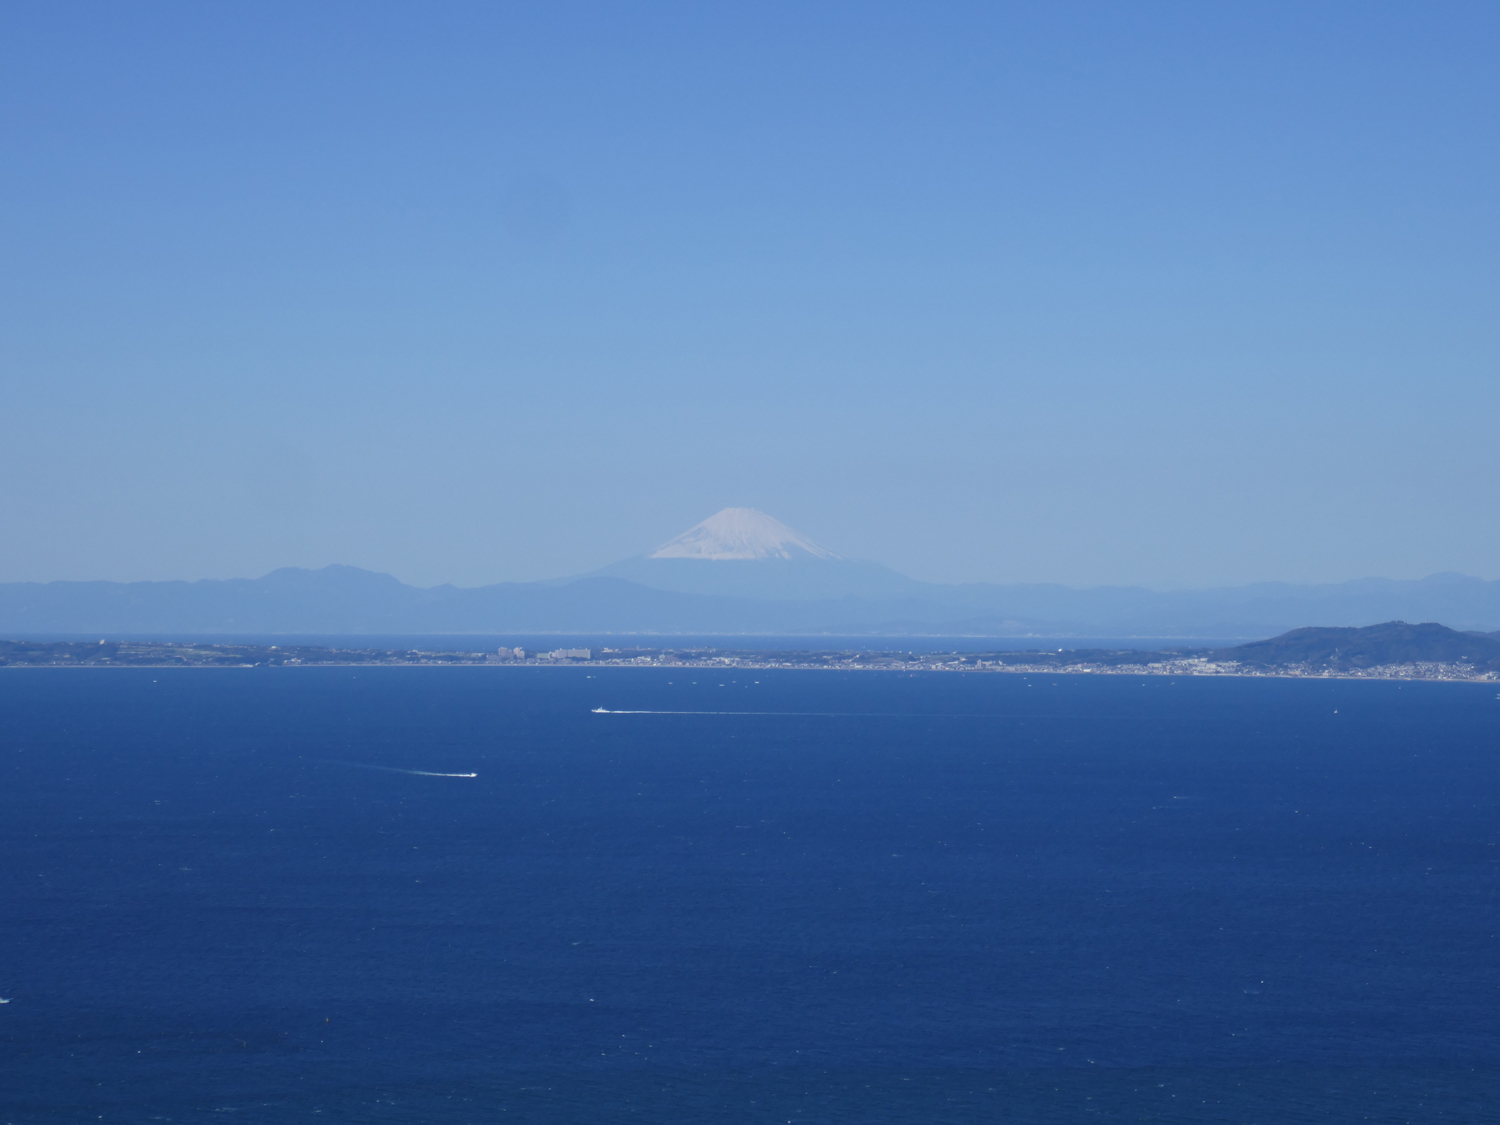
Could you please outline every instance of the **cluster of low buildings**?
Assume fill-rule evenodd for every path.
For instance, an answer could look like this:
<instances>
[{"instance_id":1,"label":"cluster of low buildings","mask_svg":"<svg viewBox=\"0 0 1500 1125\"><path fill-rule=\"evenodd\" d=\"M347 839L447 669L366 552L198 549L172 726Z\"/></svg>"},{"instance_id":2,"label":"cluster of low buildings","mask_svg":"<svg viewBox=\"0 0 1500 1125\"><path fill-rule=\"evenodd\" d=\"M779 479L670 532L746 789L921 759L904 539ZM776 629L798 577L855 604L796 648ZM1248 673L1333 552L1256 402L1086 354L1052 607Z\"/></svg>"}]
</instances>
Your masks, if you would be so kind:
<instances>
[{"instance_id":1,"label":"cluster of low buildings","mask_svg":"<svg viewBox=\"0 0 1500 1125\"><path fill-rule=\"evenodd\" d=\"M486 655L487 662L523 661L529 659L552 661L592 660L592 650L588 648L561 648L545 652L539 651L530 654L522 647L507 648L502 646L496 653Z\"/></svg>"},{"instance_id":2,"label":"cluster of low buildings","mask_svg":"<svg viewBox=\"0 0 1500 1125\"><path fill-rule=\"evenodd\" d=\"M490 662L520 661L561 662L585 660L608 666L665 666L755 670L826 668L849 670L885 670L1046 674L1075 674L1399 679L1427 680L1500 681L1500 672L1454 663L1407 663L1348 669L1302 664L1262 666L1195 656L1127 662L1030 662L1024 654L907 654L847 652L827 653L725 654L701 651L663 650L625 652L606 648L596 657L591 649L559 649L529 654L519 647L487 656Z\"/></svg>"},{"instance_id":3,"label":"cluster of low buildings","mask_svg":"<svg viewBox=\"0 0 1500 1125\"><path fill-rule=\"evenodd\" d=\"M1013 673L1044 675L1225 676L1500 682L1500 670L1458 662L1413 662L1363 667L1300 663L1267 665L1224 660L1204 653L1082 651L1078 655L1031 652L943 653L897 652L676 649L557 648L545 651L506 646L492 652L345 650L311 646L197 645L121 642L105 648L71 642L0 642L0 665L149 666L214 665L251 667L313 664L396 665L446 665L502 664L540 666L588 662L593 666L740 669L814 669Z\"/></svg>"}]
</instances>

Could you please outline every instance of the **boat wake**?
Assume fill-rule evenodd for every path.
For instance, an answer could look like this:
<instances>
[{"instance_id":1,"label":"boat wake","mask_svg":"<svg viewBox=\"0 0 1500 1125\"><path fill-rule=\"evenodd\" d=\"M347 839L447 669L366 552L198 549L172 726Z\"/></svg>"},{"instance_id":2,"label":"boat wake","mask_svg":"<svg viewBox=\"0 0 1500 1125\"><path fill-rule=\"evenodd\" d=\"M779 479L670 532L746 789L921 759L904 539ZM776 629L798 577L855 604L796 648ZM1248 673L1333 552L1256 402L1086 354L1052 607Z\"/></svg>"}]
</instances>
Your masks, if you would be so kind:
<instances>
[{"instance_id":1,"label":"boat wake","mask_svg":"<svg viewBox=\"0 0 1500 1125\"><path fill-rule=\"evenodd\" d=\"M419 776L454 778L474 778L478 776L477 772L439 772L386 766L374 764L331 759L322 761L343 766Z\"/></svg>"},{"instance_id":2,"label":"boat wake","mask_svg":"<svg viewBox=\"0 0 1500 1125\"><path fill-rule=\"evenodd\" d=\"M927 717L921 716L902 715L896 713L812 712L719 711L657 710L614 710L597 707L590 711L595 714L618 715L682 715L705 716L763 716L786 717L870 717L893 718Z\"/></svg>"}]
</instances>

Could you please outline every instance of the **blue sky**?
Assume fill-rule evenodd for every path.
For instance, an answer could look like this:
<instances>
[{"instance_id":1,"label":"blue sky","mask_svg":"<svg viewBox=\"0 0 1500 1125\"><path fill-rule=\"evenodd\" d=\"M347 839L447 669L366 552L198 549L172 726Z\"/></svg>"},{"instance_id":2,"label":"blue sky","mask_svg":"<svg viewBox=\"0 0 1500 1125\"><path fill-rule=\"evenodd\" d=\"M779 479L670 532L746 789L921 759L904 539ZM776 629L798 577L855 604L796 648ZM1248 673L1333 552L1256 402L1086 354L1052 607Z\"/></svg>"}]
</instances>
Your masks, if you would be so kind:
<instances>
[{"instance_id":1,"label":"blue sky","mask_svg":"<svg viewBox=\"0 0 1500 1125\"><path fill-rule=\"evenodd\" d=\"M261 4L0 4L0 580L224 577L337 562L458 585L574 574L650 548L725 505L758 506L830 547L929 579L1186 586L1458 571L1500 578L1499 258L1500 9L1491 4Z\"/></svg>"}]
</instances>

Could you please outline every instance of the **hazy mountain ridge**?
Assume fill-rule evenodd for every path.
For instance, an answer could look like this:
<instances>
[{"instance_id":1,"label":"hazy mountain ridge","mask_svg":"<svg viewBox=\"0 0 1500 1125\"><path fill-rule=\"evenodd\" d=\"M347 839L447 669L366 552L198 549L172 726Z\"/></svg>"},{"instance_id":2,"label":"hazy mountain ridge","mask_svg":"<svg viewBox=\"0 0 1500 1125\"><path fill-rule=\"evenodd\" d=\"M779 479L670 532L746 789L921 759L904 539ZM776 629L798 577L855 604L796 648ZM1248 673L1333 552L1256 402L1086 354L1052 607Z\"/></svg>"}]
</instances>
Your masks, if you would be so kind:
<instances>
[{"instance_id":1,"label":"hazy mountain ridge","mask_svg":"<svg viewBox=\"0 0 1500 1125\"><path fill-rule=\"evenodd\" d=\"M1205 637L1268 636L1307 625L1364 626L1394 620L1441 621L1459 628L1485 631L1500 628L1500 583L1454 574L1413 581L1366 580L1307 588L1273 583L1235 589L1165 592L1115 586L1081 590L1046 585L941 587L918 583L919 595L773 599L661 590L615 576L599 575L562 582L506 583L474 588L409 586L392 577L345 565L315 570L284 568L257 579L122 583L74 582L0 584L0 631L12 635L103 633L506 633L510 632L797 633ZM726 564L685 562L691 567Z\"/></svg>"},{"instance_id":2,"label":"hazy mountain ridge","mask_svg":"<svg viewBox=\"0 0 1500 1125\"><path fill-rule=\"evenodd\" d=\"M1417 580L1359 579L1343 583L1300 586L1286 583L1261 583L1248 586L1160 592L1134 587L1100 587L1079 590L1055 585L968 585L952 588L944 604L985 605L991 612L972 614L963 619L978 632L994 620L1087 623L1122 635L1243 636L1264 635L1308 625L1363 626L1394 620L1442 621L1458 629L1488 630L1500 627L1500 582L1443 572Z\"/></svg>"},{"instance_id":3,"label":"hazy mountain ridge","mask_svg":"<svg viewBox=\"0 0 1500 1125\"><path fill-rule=\"evenodd\" d=\"M1367 578L1337 584L1305 585L1271 582L1242 587L1166 592L1112 585L1081 590L1055 584L939 584L915 580L881 565L842 557L762 512L744 507L722 510L651 553L610 565L585 577L617 577L647 587L679 593L803 603L798 630L858 633L875 628L892 634L944 632L973 635L1080 635L1217 637L1262 636L1305 625L1362 625L1391 620L1440 620L1467 629L1500 627L1500 584L1456 574L1438 574L1414 582Z\"/></svg>"},{"instance_id":4,"label":"hazy mountain ridge","mask_svg":"<svg viewBox=\"0 0 1500 1125\"><path fill-rule=\"evenodd\" d=\"M710 563L679 557L660 558L644 556L615 563L580 578L609 577L623 579L649 588L694 595L751 598L767 601L814 601L845 598L915 598L941 604L944 587L918 582L881 565L854 560L801 557L754 560L717 560Z\"/></svg>"}]
</instances>

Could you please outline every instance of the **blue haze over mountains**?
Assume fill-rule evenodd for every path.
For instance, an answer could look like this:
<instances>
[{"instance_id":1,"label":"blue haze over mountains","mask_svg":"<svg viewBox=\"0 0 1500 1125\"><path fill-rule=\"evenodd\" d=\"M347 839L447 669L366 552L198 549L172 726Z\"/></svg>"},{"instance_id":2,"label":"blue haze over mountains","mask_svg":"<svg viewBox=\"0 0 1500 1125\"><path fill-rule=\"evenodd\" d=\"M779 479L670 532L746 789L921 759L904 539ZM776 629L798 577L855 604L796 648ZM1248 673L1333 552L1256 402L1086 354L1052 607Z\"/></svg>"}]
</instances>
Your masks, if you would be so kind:
<instances>
[{"instance_id":1,"label":"blue haze over mountains","mask_svg":"<svg viewBox=\"0 0 1500 1125\"><path fill-rule=\"evenodd\" d=\"M1060 585L947 585L915 581L876 563L840 558L757 511L729 508L652 553L576 577L542 582L420 588L357 567L283 568L256 579L161 582L69 582L0 584L0 631L17 636L90 633L317 634L545 633L942 635L1230 638L1265 636L1301 626L1363 626L1391 620L1434 621L1465 630L1500 630L1500 583L1452 573L1405 581L1370 578L1323 586L1268 583L1232 588L1161 592L1135 587L1070 588Z\"/></svg>"}]
</instances>

